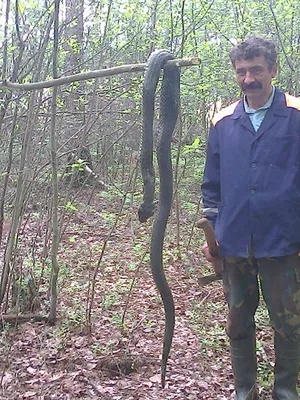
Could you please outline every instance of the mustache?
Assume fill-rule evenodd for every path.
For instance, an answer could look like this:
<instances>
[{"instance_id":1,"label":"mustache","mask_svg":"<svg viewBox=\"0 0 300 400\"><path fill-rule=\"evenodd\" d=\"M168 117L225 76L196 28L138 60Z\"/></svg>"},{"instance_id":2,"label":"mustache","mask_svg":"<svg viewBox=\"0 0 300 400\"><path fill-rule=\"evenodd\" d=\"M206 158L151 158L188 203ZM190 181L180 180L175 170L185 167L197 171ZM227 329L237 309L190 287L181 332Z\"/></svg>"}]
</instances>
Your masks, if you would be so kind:
<instances>
[{"instance_id":1,"label":"mustache","mask_svg":"<svg viewBox=\"0 0 300 400\"><path fill-rule=\"evenodd\" d=\"M242 86L242 90L245 91L253 89L262 89L262 84L260 82L256 81L254 82L253 82L249 84L247 84L243 83Z\"/></svg>"}]
</instances>

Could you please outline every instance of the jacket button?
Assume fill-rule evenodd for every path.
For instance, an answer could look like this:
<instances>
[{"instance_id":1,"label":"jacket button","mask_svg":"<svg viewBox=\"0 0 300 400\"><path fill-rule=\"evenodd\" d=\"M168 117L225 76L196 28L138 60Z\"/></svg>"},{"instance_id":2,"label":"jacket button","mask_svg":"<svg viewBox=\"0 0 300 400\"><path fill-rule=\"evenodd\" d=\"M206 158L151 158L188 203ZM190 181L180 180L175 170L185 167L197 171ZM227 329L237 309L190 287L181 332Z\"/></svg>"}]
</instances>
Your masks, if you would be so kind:
<instances>
[{"instance_id":1,"label":"jacket button","mask_svg":"<svg viewBox=\"0 0 300 400\"><path fill-rule=\"evenodd\" d=\"M252 196L253 195L257 192L253 189L251 191Z\"/></svg>"},{"instance_id":2,"label":"jacket button","mask_svg":"<svg viewBox=\"0 0 300 400\"><path fill-rule=\"evenodd\" d=\"M256 163L252 163L251 167L252 165L252 168L256 168Z\"/></svg>"}]
</instances>

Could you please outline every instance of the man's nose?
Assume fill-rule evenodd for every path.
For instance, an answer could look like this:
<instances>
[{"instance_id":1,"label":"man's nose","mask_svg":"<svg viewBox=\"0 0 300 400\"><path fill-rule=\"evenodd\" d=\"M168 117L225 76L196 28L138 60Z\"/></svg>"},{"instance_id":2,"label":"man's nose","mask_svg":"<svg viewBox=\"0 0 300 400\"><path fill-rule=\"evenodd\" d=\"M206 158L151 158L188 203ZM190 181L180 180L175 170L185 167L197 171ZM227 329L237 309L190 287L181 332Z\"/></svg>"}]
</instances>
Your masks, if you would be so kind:
<instances>
[{"instance_id":1,"label":"man's nose","mask_svg":"<svg viewBox=\"0 0 300 400\"><path fill-rule=\"evenodd\" d=\"M246 75L244 81L245 84L249 84L255 81L254 77L253 76L250 72L246 72Z\"/></svg>"}]
</instances>

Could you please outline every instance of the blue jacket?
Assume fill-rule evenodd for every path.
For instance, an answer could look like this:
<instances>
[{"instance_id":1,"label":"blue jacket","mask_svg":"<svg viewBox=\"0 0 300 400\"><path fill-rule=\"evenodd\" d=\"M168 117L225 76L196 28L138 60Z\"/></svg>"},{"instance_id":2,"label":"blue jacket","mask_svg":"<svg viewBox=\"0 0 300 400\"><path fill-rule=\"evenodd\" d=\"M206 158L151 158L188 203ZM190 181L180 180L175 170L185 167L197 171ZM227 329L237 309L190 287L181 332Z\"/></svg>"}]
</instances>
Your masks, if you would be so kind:
<instances>
[{"instance_id":1,"label":"blue jacket","mask_svg":"<svg viewBox=\"0 0 300 400\"><path fill-rule=\"evenodd\" d=\"M220 111L212 121L207 148L207 157L202 186L203 206L205 214L215 227L217 239L223 256L231 256L248 257L252 237L254 248L254 255L258 258L294 254L300 250L300 99L284 93L276 89L274 99L258 131L254 130L248 115L244 111L243 101L239 101Z\"/></svg>"}]
</instances>

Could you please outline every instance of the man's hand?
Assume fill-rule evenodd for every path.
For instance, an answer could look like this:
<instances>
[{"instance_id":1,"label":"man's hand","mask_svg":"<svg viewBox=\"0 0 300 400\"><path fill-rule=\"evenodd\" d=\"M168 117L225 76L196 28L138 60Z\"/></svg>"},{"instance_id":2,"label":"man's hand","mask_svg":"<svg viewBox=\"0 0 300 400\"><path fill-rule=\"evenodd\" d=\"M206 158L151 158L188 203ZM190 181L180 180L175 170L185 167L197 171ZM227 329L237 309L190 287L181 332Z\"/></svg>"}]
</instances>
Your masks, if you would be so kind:
<instances>
[{"instance_id":1,"label":"man's hand","mask_svg":"<svg viewBox=\"0 0 300 400\"><path fill-rule=\"evenodd\" d=\"M207 242L205 242L201 249L202 252L207 260L208 261L211 263L216 274L217 275L221 275L222 271L222 266L223 262L221 257L219 256L216 257L212 256L209 250L209 246L208 246ZM217 243L218 248L219 250L219 246Z\"/></svg>"}]
</instances>

